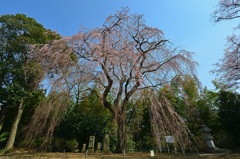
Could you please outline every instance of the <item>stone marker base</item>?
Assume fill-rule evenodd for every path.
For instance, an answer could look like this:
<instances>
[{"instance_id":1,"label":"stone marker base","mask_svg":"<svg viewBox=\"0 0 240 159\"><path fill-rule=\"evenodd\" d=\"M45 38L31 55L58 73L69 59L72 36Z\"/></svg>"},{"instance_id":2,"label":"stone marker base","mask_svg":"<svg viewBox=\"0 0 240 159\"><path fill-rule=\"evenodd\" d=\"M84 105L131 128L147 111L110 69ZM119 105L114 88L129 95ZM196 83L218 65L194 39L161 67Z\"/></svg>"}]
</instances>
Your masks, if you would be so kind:
<instances>
[{"instance_id":1,"label":"stone marker base","mask_svg":"<svg viewBox=\"0 0 240 159\"><path fill-rule=\"evenodd\" d=\"M110 155L111 154L110 150L103 150L103 155Z\"/></svg>"},{"instance_id":2,"label":"stone marker base","mask_svg":"<svg viewBox=\"0 0 240 159\"><path fill-rule=\"evenodd\" d=\"M88 154L94 154L94 148L89 148L88 150Z\"/></svg>"}]
</instances>

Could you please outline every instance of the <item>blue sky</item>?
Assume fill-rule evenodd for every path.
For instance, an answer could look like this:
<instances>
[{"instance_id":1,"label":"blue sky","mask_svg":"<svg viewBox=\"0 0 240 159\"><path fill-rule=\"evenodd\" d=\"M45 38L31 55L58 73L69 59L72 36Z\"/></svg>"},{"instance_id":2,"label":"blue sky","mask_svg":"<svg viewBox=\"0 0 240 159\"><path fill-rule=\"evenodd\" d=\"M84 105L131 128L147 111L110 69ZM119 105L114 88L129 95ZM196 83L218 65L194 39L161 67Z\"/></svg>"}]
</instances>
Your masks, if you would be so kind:
<instances>
[{"instance_id":1,"label":"blue sky","mask_svg":"<svg viewBox=\"0 0 240 159\"><path fill-rule=\"evenodd\" d=\"M197 68L198 76L203 85L210 89L215 89L211 82L216 77L208 72L213 69L213 64L223 57L224 50L227 36L231 35L233 31L232 28L236 25L236 21L223 22L215 24L211 19L211 15L219 0L67 0L43 0L39 1L35 0L0 0L0 15L22 13L30 17L34 18L46 28L57 31L59 33L63 36L71 36L78 32L81 25L90 28L101 27L107 16L114 13L122 7L129 6L131 14L132 13L144 14L146 22L149 26L160 28L165 33L165 37L171 41L175 46L189 51L194 52L194 60L200 64Z\"/></svg>"}]
</instances>

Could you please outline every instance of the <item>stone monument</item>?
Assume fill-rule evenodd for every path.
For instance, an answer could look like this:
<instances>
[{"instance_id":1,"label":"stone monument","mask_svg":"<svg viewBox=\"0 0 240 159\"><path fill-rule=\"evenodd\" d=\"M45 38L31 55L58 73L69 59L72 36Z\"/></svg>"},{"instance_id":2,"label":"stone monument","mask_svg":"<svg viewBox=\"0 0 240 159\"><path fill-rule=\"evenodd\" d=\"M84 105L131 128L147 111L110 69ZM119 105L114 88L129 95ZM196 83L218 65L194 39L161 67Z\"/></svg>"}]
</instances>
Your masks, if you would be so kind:
<instances>
[{"instance_id":1,"label":"stone monument","mask_svg":"<svg viewBox=\"0 0 240 159\"><path fill-rule=\"evenodd\" d=\"M201 129L202 134L203 132L205 142L206 142L207 147L207 151L211 152L215 150L215 145L214 144L212 135L210 134L211 130L211 129L204 125L203 125Z\"/></svg>"},{"instance_id":2,"label":"stone monument","mask_svg":"<svg viewBox=\"0 0 240 159\"><path fill-rule=\"evenodd\" d=\"M97 153L101 153L101 144L102 143L98 142L96 151L94 152Z\"/></svg>"},{"instance_id":3,"label":"stone monument","mask_svg":"<svg viewBox=\"0 0 240 159\"><path fill-rule=\"evenodd\" d=\"M89 139L88 152L90 153L94 153L94 148L95 136L90 136Z\"/></svg>"},{"instance_id":4,"label":"stone monument","mask_svg":"<svg viewBox=\"0 0 240 159\"><path fill-rule=\"evenodd\" d=\"M86 144L83 144L81 152L84 153L85 153L86 149Z\"/></svg>"},{"instance_id":5,"label":"stone monument","mask_svg":"<svg viewBox=\"0 0 240 159\"><path fill-rule=\"evenodd\" d=\"M110 154L109 145L109 134L105 134L104 140L103 153L105 155L109 155Z\"/></svg>"}]
</instances>

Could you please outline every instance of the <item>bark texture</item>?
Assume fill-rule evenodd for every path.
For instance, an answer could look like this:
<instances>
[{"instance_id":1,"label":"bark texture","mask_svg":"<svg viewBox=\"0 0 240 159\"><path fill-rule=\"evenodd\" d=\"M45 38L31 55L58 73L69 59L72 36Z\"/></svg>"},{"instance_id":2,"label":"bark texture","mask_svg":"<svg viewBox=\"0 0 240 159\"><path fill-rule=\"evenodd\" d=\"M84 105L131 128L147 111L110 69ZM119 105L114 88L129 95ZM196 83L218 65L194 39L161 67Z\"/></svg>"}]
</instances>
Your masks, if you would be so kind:
<instances>
[{"instance_id":1,"label":"bark texture","mask_svg":"<svg viewBox=\"0 0 240 159\"><path fill-rule=\"evenodd\" d=\"M5 153L13 149L14 144L16 136L19 123L21 119L24 108L23 105L23 100L21 100L19 106L18 110L17 115L11 128L11 129L8 140L7 139L7 143L3 151L3 153Z\"/></svg>"}]
</instances>

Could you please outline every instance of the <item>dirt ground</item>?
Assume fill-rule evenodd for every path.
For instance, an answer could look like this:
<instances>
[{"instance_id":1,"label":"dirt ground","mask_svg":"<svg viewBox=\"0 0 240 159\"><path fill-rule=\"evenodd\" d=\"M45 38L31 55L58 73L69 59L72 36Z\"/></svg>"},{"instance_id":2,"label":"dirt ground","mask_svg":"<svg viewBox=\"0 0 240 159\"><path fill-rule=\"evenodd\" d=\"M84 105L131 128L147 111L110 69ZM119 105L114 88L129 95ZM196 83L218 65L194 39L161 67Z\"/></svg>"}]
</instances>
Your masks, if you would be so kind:
<instances>
[{"instance_id":1,"label":"dirt ground","mask_svg":"<svg viewBox=\"0 0 240 159\"><path fill-rule=\"evenodd\" d=\"M138 152L136 153L128 153L124 156L123 154L113 154L109 155L97 154L92 154L86 155L82 153L36 153L32 154L26 153L16 153L4 155L0 155L0 159L121 159L125 158L130 159L184 159L184 156L181 154L167 154L169 153L154 154L154 157L150 157L150 153L144 153ZM199 158L206 159L240 159L240 154L200 154L200 157L196 154L186 154L185 157L187 159L195 159Z\"/></svg>"}]
</instances>

